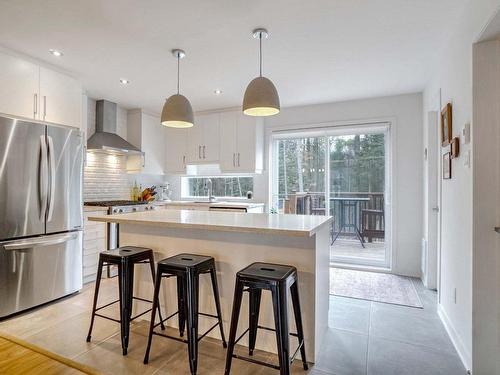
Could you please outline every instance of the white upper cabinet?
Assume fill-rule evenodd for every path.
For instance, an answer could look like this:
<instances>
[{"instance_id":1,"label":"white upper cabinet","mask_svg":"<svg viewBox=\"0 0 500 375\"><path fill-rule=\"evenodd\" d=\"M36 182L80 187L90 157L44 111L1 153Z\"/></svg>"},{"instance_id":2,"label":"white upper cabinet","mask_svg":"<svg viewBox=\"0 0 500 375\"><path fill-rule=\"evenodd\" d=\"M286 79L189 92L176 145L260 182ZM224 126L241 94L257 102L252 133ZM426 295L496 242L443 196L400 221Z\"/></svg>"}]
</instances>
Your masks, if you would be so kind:
<instances>
[{"instance_id":1,"label":"white upper cabinet","mask_svg":"<svg viewBox=\"0 0 500 375\"><path fill-rule=\"evenodd\" d=\"M8 54L0 51L0 112L5 114L50 122L58 124L82 128L82 86L76 79Z\"/></svg>"},{"instance_id":2,"label":"white upper cabinet","mask_svg":"<svg viewBox=\"0 0 500 375\"><path fill-rule=\"evenodd\" d=\"M155 116L150 115L139 110L132 110L127 112L127 140L140 149L144 154L144 158L136 157L132 155L128 157L127 168L130 172L139 172L147 174L163 174L164 172L166 155L165 151L166 127L161 125L160 118ZM142 158L142 164L137 162Z\"/></svg>"},{"instance_id":3,"label":"white upper cabinet","mask_svg":"<svg viewBox=\"0 0 500 375\"><path fill-rule=\"evenodd\" d=\"M187 162L192 164L213 163L219 163L219 157L220 140L219 129L219 113L207 114L195 116L195 125L187 130L188 143Z\"/></svg>"},{"instance_id":4,"label":"white upper cabinet","mask_svg":"<svg viewBox=\"0 0 500 375\"><path fill-rule=\"evenodd\" d=\"M81 112L82 108L82 88L79 82L73 78L55 71L40 67L40 119L44 121L75 127L80 127L82 115Z\"/></svg>"},{"instance_id":5,"label":"white upper cabinet","mask_svg":"<svg viewBox=\"0 0 500 375\"><path fill-rule=\"evenodd\" d=\"M38 119L38 113L39 67L32 63L0 52L0 113L8 114L33 119Z\"/></svg>"},{"instance_id":6,"label":"white upper cabinet","mask_svg":"<svg viewBox=\"0 0 500 375\"><path fill-rule=\"evenodd\" d=\"M221 113L220 124L221 143L220 166L222 172L237 173L260 173L263 169L263 140L264 136L262 119L253 117L247 116L239 112L227 112Z\"/></svg>"},{"instance_id":7,"label":"white upper cabinet","mask_svg":"<svg viewBox=\"0 0 500 375\"><path fill-rule=\"evenodd\" d=\"M236 134L238 118L238 113L233 111L234 112L223 112L220 116L220 142L221 146L220 153L220 167L221 171L231 171L235 170L237 165L236 162L237 151L236 140L237 134Z\"/></svg>"},{"instance_id":8,"label":"white upper cabinet","mask_svg":"<svg viewBox=\"0 0 500 375\"><path fill-rule=\"evenodd\" d=\"M187 153L187 149L188 129L166 128L165 135L166 139L165 144L166 154L165 173L186 173Z\"/></svg>"}]
</instances>

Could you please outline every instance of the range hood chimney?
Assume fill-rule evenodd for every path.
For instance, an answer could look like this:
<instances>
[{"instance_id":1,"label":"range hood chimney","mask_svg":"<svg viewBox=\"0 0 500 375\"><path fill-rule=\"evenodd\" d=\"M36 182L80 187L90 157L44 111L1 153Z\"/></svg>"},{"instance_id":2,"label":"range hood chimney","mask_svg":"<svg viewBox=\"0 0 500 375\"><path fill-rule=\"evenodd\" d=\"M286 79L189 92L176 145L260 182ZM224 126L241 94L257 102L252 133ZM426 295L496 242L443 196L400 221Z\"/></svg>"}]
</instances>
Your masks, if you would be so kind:
<instances>
[{"instance_id":1,"label":"range hood chimney","mask_svg":"<svg viewBox=\"0 0 500 375\"><path fill-rule=\"evenodd\" d=\"M87 151L101 151L124 154L142 154L141 150L136 147L121 137L117 135L117 104L106 100L98 100L96 103L96 132L87 140Z\"/></svg>"}]
</instances>

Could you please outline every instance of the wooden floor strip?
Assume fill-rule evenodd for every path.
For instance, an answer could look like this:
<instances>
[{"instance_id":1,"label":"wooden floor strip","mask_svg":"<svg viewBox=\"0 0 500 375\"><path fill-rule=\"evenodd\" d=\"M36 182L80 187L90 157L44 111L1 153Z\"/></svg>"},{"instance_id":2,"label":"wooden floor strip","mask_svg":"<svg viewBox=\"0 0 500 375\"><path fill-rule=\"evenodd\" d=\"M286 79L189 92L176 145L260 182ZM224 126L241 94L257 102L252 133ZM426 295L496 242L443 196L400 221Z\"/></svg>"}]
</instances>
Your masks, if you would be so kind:
<instances>
[{"instance_id":1,"label":"wooden floor strip","mask_svg":"<svg viewBox=\"0 0 500 375\"><path fill-rule=\"evenodd\" d=\"M89 367L71 360L19 339L6 334L0 333L0 374L58 374L70 375L77 374L100 375L101 373Z\"/></svg>"}]
</instances>

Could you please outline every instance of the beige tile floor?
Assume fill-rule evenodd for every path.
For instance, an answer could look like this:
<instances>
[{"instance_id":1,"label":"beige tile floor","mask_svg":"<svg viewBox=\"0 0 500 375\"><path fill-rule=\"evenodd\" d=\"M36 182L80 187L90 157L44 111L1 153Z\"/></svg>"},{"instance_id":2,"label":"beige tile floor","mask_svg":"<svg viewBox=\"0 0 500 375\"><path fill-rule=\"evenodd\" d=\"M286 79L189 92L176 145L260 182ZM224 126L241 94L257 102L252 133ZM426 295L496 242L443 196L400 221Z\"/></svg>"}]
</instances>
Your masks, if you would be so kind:
<instances>
[{"instance_id":1,"label":"beige tile floor","mask_svg":"<svg viewBox=\"0 0 500 375\"><path fill-rule=\"evenodd\" d=\"M370 243L366 241L364 249L357 239L339 237L330 248L330 256L332 260L338 260L342 258L347 258L353 260L353 264L356 260L375 261L383 262L385 258L385 243L382 241L377 241Z\"/></svg>"},{"instance_id":2,"label":"beige tile floor","mask_svg":"<svg viewBox=\"0 0 500 375\"><path fill-rule=\"evenodd\" d=\"M96 318L91 343L85 341L89 325L93 294L93 284L89 284L79 293L4 321L0 322L0 331L22 338L29 342L97 369L106 374L189 374L189 367L187 355L187 346L181 343L155 336L148 366L142 363L147 341L148 321L144 320L134 321L131 326L131 335L127 357L122 355L119 325L112 321ZM199 374L224 374L225 352L219 340L205 338L200 342L199 353ZM233 359L232 374L256 374L260 375L277 374L279 371ZM118 290L115 279L102 281L99 302L101 306L118 298ZM315 368L305 372L302 368L300 362L296 361L293 368L293 374L324 374ZM265 352L260 352L255 355L264 361L277 362L276 356ZM118 308L116 304L101 311L109 316L118 317ZM244 348L240 347L236 350L243 352Z\"/></svg>"}]
</instances>

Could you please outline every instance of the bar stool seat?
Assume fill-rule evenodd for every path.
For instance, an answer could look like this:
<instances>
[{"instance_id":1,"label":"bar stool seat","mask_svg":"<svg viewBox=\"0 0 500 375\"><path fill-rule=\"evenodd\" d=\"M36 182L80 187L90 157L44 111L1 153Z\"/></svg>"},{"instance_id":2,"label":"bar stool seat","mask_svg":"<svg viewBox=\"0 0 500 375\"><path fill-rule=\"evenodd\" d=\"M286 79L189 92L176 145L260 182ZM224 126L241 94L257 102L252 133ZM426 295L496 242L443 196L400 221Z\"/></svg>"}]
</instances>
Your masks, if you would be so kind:
<instances>
[{"instance_id":1,"label":"bar stool seat","mask_svg":"<svg viewBox=\"0 0 500 375\"><path fill-rule=\"evenodd\" d=\"M149 354L152 341L152 336L156 335L180 341L188 344L189 361L191 374L196 374L197 370L198 346L198 342L214 329L219 326L223 347L227 347L223 328L221 310L214 258L209 256L182 253L162 260L158 262L153 301L153 307L148 342L144 359L144 363L147 364L149 360ZM162 279L171 277L177 277L178 310L160 322L162 323L178 314L180 338L153 331L160 323L154 324L156 310ZM199 312L199 275L210 273L216 309L216 315ZM217 322L202 335L198 336L198 315L217 319ZM184 330L187 324L187 340L183 339Z\"/></svg>"},{"instance_id":2,"label":"bar stool seat","mask_svg":"<svg viewBox=\"0 0 500 375\"><path fill-rule=\"evenodd\" d=\"M297 268L286 265L257 262L248 266L237 273L232 312L230 333L226 361L225 374L230 375L232 357L242 360L280 370L280 375L290 375L290 365L300 350L304 370L308 369L305 351L304 337L299 298ZM257 333L258 328L276 332L279 366L256 360L251 357L255 348ZM258 325L262 290L271 290L275 329ZM249 292L249 326L236 340L236 335L243 294L243 292ZM249 357L234 354L234 346L248 333L249 335ZM297 333L289 333L288 320L288 290L290 290L293 306ZM298 346L294 353L290 356L289 336L298 337Z\"/></svg>"},{"instance_id":3,"label":"bar stool seat","mask_svg":"<svg viewBox=\"0 0 500 375\"><path fill-rule=\"evenodd\" d=\"M142 247L130 246L126 246L115 249L104 251L99 254L99 258L95 288L91 322L86 342L90 342L95 316L99 317L120 323L121 329L122 353L126 356L128 349L130 322L139 317L151 311L151 308L133 317L131 316L132 310L132 304L134 299L152 303L153 301L133 296L134 272L134 266L137 264L148 264L149 262L153 283L155 279L154 258L152 249ZM103 306L97 307L99 291L103 268L109 265L116 265L118 269L119 299ZM119 320L97 313L98 311L116 303L120 303L120 318ZM161 321L162 319L158 304L158 310ZM161 328L165 329L162 321Z\"/></svg>"}]
</instances>

